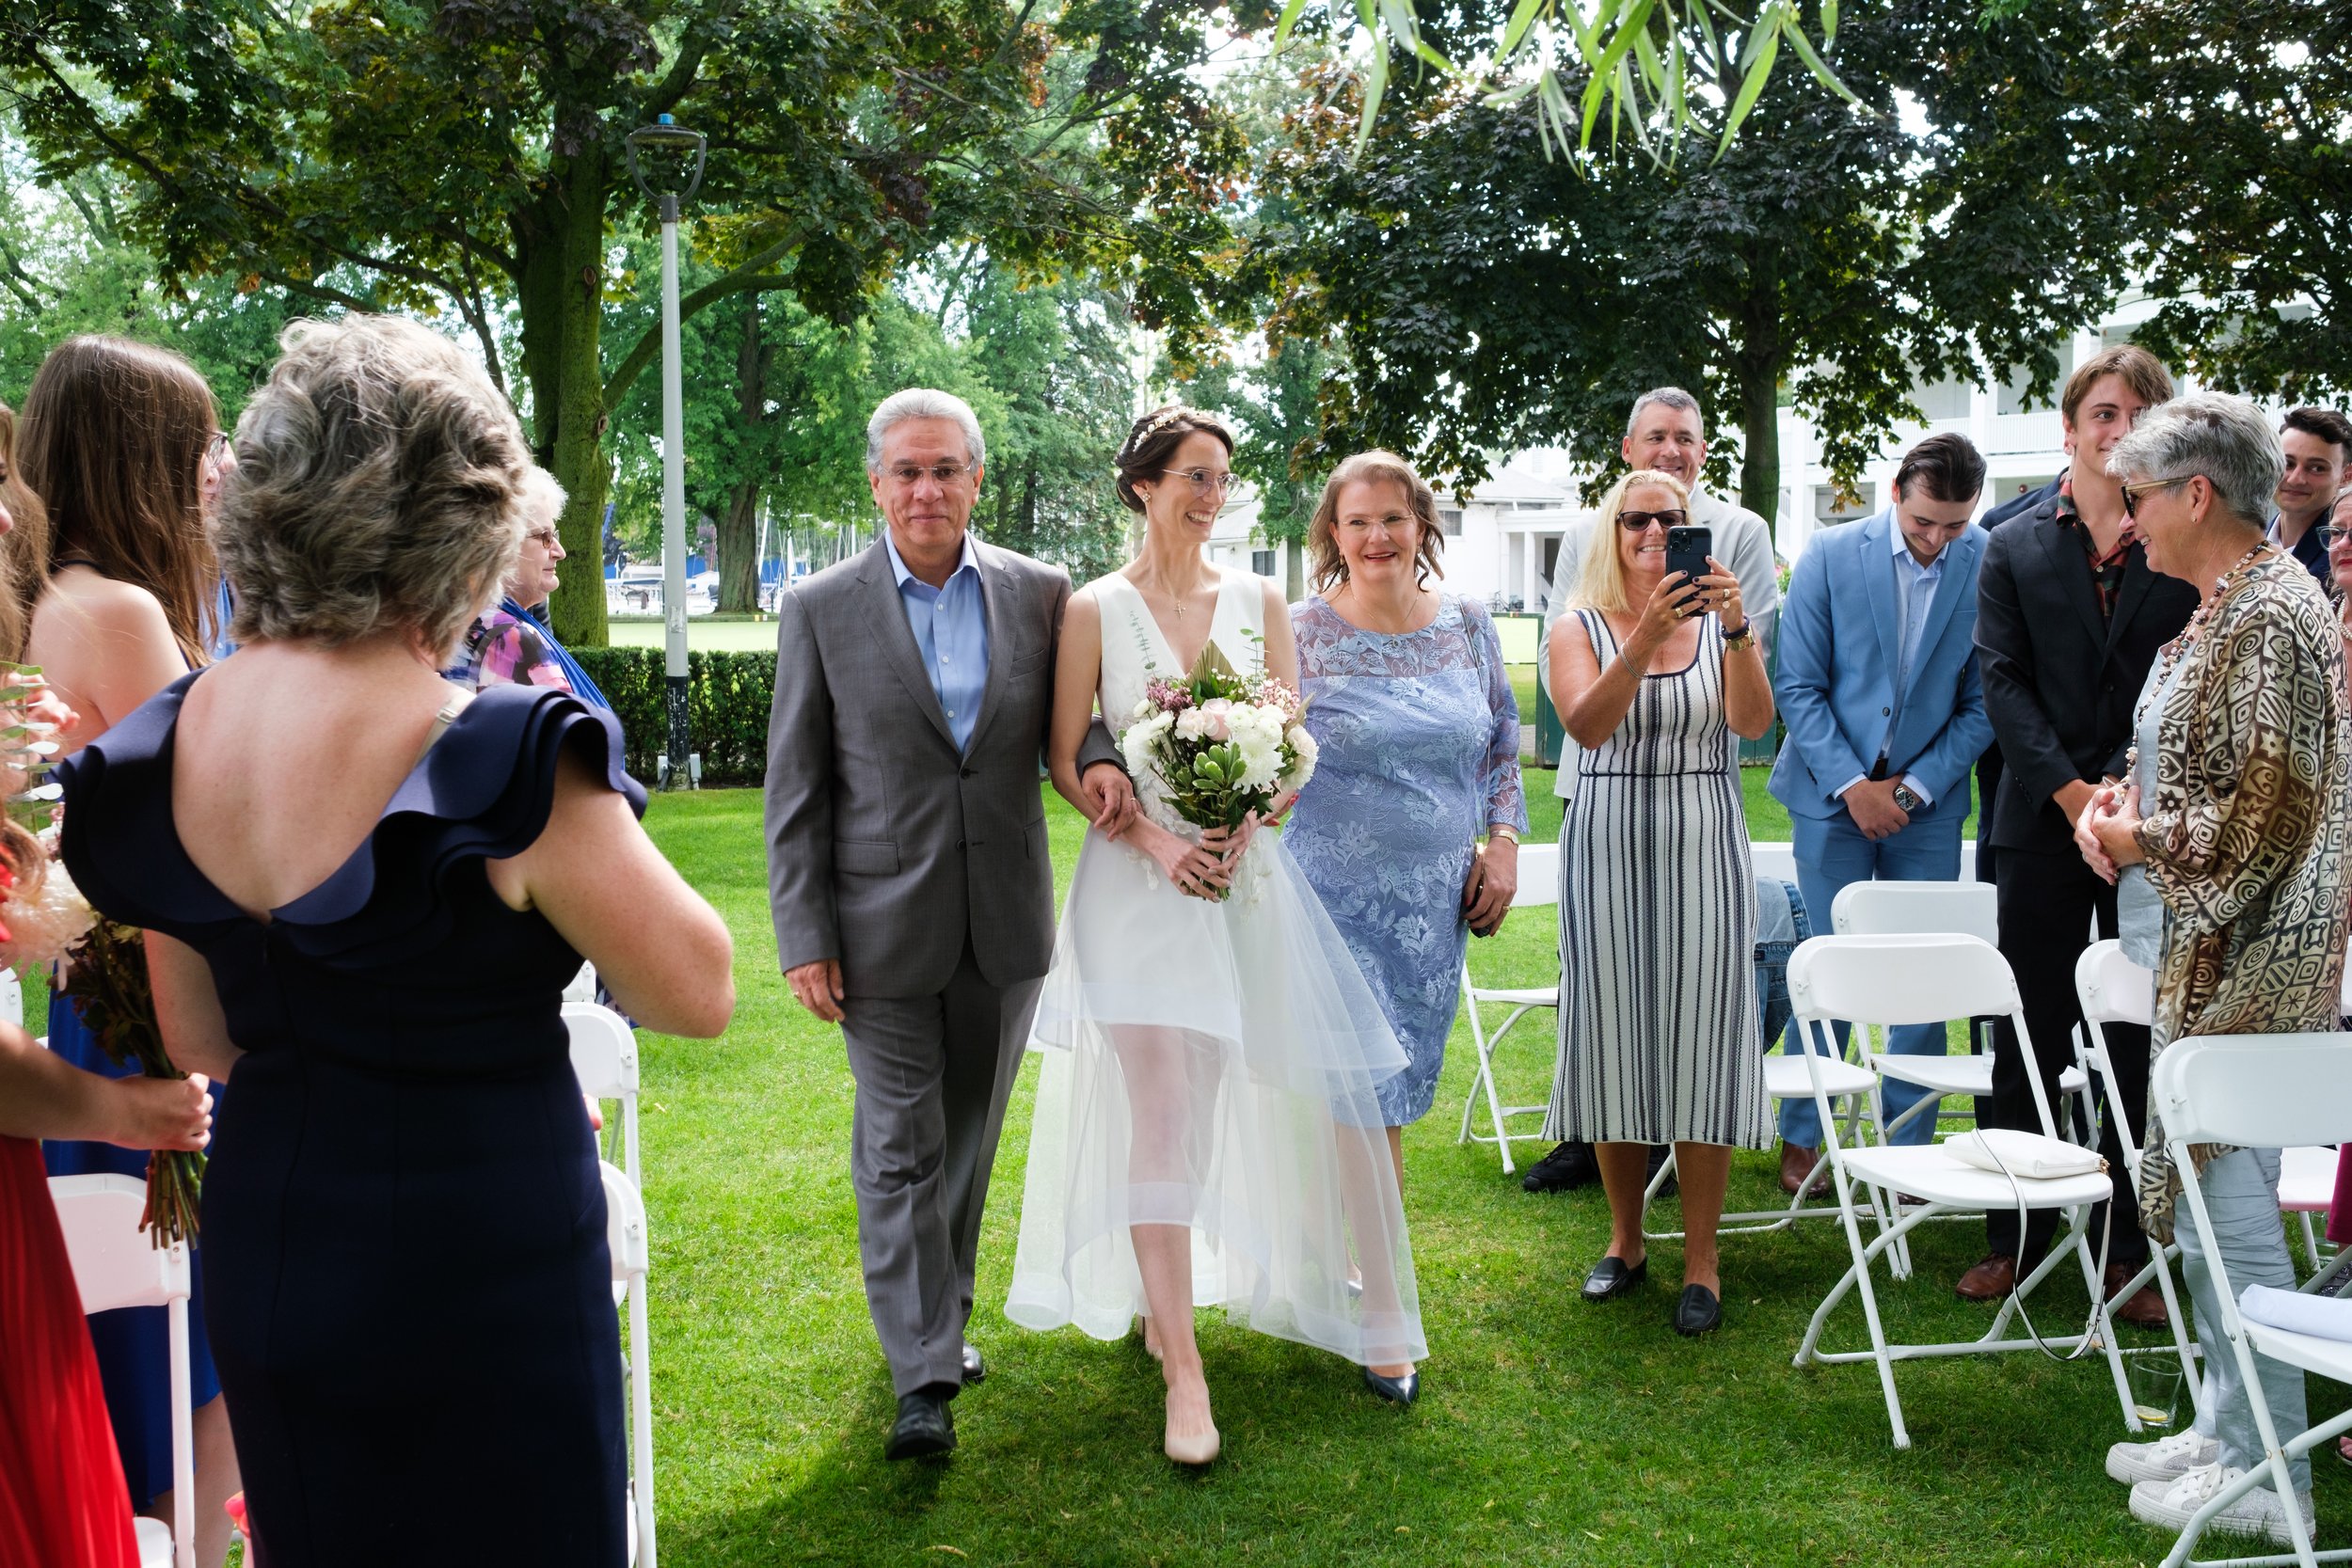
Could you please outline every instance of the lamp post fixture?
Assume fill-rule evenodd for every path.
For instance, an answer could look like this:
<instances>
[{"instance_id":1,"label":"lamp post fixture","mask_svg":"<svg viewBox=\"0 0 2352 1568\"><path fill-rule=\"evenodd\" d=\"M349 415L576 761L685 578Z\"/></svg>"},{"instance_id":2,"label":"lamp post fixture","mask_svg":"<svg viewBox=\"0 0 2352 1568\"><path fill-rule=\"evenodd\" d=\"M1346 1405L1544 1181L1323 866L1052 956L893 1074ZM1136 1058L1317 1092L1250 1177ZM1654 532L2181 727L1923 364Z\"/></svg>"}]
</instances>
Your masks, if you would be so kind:
<instances>
[{"instance_id":1,"label":"lamp post fixture","mask_svg":"<svg viewBox=\"0 0 2352 1568\"><path fill-rule=\"evenodd\" d=\"M661 270L661 378L663 407L663 576L668 752L660 787L675 788L689 783L688 659L681 348L678 313L677 228L681 201L691 198L701 183L707 149L705 135L679 126L665 112L651 125L635 129L626 137L630 173L639 189L660 206ZM655 166L651 179L640 162L641 150Z\"/></svg>"}]
</instances>

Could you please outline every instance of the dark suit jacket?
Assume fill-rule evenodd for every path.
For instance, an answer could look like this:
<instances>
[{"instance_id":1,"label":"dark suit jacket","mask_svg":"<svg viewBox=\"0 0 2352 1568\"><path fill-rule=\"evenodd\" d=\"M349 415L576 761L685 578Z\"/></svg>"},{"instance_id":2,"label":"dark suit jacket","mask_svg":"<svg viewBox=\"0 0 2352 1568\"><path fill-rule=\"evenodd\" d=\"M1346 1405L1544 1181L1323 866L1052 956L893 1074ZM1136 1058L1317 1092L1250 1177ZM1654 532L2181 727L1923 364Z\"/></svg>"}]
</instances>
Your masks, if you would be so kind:
<instances>
[{"instance_id":1,"label":"dark suit jacket","mask_svg":"<svg viewBox=\"0 0 2352 1568\"><path fill-rule=\"evenodd\" d=\"M977 541L989 637L988 675L969 748L960 754L914 641L882 544L806 578L782 598L766 792L772 911L782 968L837 958L850 996L912 997L944 990L969 942L984 979L999 988L1046 973L1054 936L1054 892L1038 769L1048 729L1058 632L1072 584L1065 571ZM1117 754L1104 736L1089 745Z\"/></svg>"},{"instance_id":2,"label":"dark suit jacket","mask_svg":"<svg viewBox=\"0 0 2352 1568\"><path fill-rule=\"evenodd\" d=\"M2088 562L2077 537L2058 524L2055 494L1992 531L1980 575L1977 638L1987 707L2006 764L1992 809L1994 847L2072 853L2072 827L2051 797L2067 783L2121 773L2129 741L2132 710L2159 648L2182 631L2199 600L2192 585L2151 572L2138 546L2131 548L2112 619L2103 624Z\"/></svg>"},{"instance_id":3,"label":"dark suit jacket","mask_svg":"<svg viewBox=\"0 0 2352 1568\"><path fill-rule=\"evenodd\" d=\"M1979 812L1977 836L1979 847L1990 843L1999 782L2005 768L1997 736L1979 757L1976 769ZM2063 474L2029 494L2014 497L1988 510L1978 525L1989 531L2057 497Z\"/></svg>"}]
</instances>

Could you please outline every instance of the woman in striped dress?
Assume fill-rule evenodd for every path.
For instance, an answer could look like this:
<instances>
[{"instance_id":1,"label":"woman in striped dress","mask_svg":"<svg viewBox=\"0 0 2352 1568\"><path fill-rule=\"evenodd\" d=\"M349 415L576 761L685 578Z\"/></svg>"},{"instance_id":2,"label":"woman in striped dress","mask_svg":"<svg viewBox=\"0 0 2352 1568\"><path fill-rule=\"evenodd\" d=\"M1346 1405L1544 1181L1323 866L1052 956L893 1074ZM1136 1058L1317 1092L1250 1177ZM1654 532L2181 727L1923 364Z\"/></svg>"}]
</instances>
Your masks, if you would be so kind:
<instances>
[{"instance_id":1,"label":"woman in striped dress","mask_svg":"<svg viewBox=\"0 0 2352 1568\"><path fill-rule=\"evenodd\" d=\"M1686 1336L1708 1332L1721 1322L1716 1233L1733 1147L1766 1148L1772 1134L1764 1088L1752 965L1756 910L1734 736L1760 737L1774 718L1770 683L1732 573L1714 558L1694 583L1665 570L1668 530L1687 524L1687 491L1670 475L1640 469L1623 478L1603 502L1570 607L1549 641L1550 675L1568 733L1584 751L1562 832L1562 974L1559 1058L1544 1136L1594 1144L1612 1212L1612 1243L1582 1286L1588 1301L1609 1301L1646 1277L1641 1214L1648 1145L1674 1142L1685 1220L1684 1289L1672 1321Z\"/></svg>"}]
</instances>

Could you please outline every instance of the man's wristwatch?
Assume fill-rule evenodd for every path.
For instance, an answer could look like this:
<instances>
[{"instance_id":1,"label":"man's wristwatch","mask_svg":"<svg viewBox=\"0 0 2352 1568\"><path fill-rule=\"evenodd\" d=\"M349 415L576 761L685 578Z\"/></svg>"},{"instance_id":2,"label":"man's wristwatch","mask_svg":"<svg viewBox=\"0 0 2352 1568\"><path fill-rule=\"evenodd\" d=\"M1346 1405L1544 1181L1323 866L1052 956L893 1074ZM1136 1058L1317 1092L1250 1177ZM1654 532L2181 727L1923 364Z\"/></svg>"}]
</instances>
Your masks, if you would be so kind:
<instances>
[{"instance_id":1,"label":"man's wristwatch","mask_svg":"<svg viewBox=\"0 0 2352 1568\"><path fill-rule=\"evenodd\" d=\"M1892 792L1893 802L1908 814L1918 811L1926 802L1904 783L1898 782Z\"/></svg>"}]
</instances>

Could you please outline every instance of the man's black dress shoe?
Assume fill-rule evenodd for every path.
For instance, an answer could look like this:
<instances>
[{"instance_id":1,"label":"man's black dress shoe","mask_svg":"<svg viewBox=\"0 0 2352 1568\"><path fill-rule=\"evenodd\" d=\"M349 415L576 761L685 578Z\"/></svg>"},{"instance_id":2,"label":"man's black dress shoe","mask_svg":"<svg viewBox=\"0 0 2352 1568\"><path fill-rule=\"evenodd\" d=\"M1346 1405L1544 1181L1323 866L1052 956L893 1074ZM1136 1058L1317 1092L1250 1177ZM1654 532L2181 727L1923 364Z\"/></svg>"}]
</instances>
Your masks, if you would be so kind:
<instances>
[{"instance_id":1,"label":"man's black dress shoe","mask_svg":"<svg viewBox=\"0 0 2352 1568\"><path fill-rule=\"evenodd\" d=\"M1591 1146L1581 1142L1569 1141L1562 1143L1529 1168L1521 1178L1523 1190L1532 1193L1571 1190L1599 1180L1598 1168Z\"/></svg>"},{"instance_id":2,"label":"man's black dress shoe","mask_svg":"<svg viewBox=\"0 0 2352 1568\"><path fill-rule=\"evenodd\" d=\"M1608 1255L1596 1264L1583 1282L1581 1291L1586 1301L1598 1303L1608 1301L1631 1290L1646 1279L1646 1258L1629 1267L1619 1258Z\"/></svg>"},{"instance_id":3,"label":"man's black dress shoe","mask_svg":"<svg viewBox=\"0 0 2352 1568\"><path fill-rule=\"evenodd\" d=\"M977 1385L984 1381L987 1371L985 1363L977 1349L967 1342L962 1346L961 1358L962 1384L967 1386Z\"/></svg>"},{"instance_id":4,"label":"man's black dress shoe","mask_svg":"<svg viewBox=\"0 0 2352 1568\"><path fill-rule=\"evenodd\" d=\"M1720 1326L1722 1316L1720 1300L1716 1292L1692 1283L1684 1288L1674 1315L1673 1325L1677 1333L1686 1337L1693 1337L1711 1332Z\"/></svg>"},{"instance_id":5,"label":"man's black dress shoe","mask_svg":"<svg viewBox=\"0 0 2352 1568\"><path fill-rule=\"evenodd\" d=\"M1408 1372L1400 1378L1392 1378L1375 1372L1367 1366L1362 1372L1365 1384L1376 1396L1402 1406L1410 1406L1417 1397L1419 1388L1419 1371Z\"/></svg>"},{"instance_id":6,"label":"man's black dress shoe","mask_svg":"<svg viewBox=\"0 0 2352 1568\"><path fill-rule=\"evenodd\" d=\"M885 1449L885 1459L892 1461L946 1453L957 1446L951 1411L946 1398L932 1388L902 1395L898 1402L898 1417Z\"/></svg>"}]
</instances>

